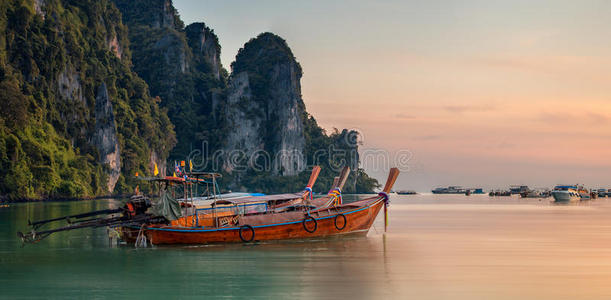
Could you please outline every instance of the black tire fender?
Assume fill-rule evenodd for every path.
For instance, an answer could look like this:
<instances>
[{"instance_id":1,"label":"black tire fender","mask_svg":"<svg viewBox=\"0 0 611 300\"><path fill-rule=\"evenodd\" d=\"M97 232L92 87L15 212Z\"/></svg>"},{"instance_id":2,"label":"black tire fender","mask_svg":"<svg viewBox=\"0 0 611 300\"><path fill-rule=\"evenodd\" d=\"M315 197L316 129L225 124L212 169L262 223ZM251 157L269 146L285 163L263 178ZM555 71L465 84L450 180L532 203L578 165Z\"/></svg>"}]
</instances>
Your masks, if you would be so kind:
<instances>
[{"instance_id":1,"label":"black tire fender","mask_svg":"<svg viewBox=\"0 0 611 300\"><path fill-rule=\"evenodd\" d=\"M337 230L340 231L344 229L346 227L347 223L347 219L344 214L343 214L339 213L341 214L336 215L334 219L334 224ZM338 225L338 218L341 216L343 219L343 226L340 228Z\"/></svg>"},{"instance_id":2,"label":"black tire fender","mask_svg":"<svg viewBox=\"0 0 611 300\"><path fill-rule=\"evenodd\" d=\"M317 229L317 221L311 216L307 216L302 222L302 223L304 230L310 233L314 233ZM306 225L306 224L309 220L313 221L314 223L314 229L310 231Z\"/></svg>"},{"instance_id":3,"label":"black tire fender","mask_svg":"<svg viewBox=\"0 0 611 300\"><path fill-rule=\"evenodd\" d=\"M254 240L255 236L255 231L253 227L249 225L244 225L239 228L239 235L240 239L244 242L250 242ZM246 228L252 232L251 238L247 240L246 238L245 240L243 233Z\"/></svg>"}]
</instances>

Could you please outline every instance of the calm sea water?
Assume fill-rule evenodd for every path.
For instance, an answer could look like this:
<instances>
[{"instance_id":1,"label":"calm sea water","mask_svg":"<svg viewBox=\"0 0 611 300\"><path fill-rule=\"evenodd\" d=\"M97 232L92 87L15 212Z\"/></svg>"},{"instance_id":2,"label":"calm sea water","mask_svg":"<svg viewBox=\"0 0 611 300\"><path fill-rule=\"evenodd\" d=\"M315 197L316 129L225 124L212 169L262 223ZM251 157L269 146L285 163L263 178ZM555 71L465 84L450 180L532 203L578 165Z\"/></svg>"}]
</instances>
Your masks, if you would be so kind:
<instances>
[{"instance_id":1,"label":"calm sea water","mask_svg":"<svg viewBox=\"0 0 611 300\"><path fill-rule=\"evenodd\" d=\"M125 298L232 298L291 299L295 298L372 299L388 298L399 299L611 299L611 199L599 199L590 202L568 205L554 205L548 200L509 198L490 198L486 196L394 196L390 211L390 225L388 234L383 234L383 219L380 215L367 237L280 242L263 244L174 247L160 247L136 249L131 246L109 247L105 229L90 229L56 234L37 244L22 247L14 232L26 229L27 218L32 220L118 206L120 201L106 200L75 202L14 204L0 209L0 298L97 298L102 299Z\"/></svg>"}]
</instances>

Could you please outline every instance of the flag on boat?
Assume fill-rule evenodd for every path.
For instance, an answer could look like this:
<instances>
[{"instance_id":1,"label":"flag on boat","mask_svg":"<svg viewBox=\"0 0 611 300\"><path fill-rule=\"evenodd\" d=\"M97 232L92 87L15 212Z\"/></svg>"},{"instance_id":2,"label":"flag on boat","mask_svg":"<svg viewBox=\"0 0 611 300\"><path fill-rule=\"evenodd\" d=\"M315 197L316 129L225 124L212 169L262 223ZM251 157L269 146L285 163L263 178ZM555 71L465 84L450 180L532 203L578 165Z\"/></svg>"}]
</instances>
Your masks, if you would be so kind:
<instances>
[{"instance_id":1,"label":"flag on boat","mask_svg":"<svg viewBox=\"0 0 611 300\"><path fill-rule=\"evenodd\" d=\"M178 174L180 175L181 174L181 170L177 162L175 160L175 164L174 177L178 177L175 175Z\"/></svg>"}]
</instances>

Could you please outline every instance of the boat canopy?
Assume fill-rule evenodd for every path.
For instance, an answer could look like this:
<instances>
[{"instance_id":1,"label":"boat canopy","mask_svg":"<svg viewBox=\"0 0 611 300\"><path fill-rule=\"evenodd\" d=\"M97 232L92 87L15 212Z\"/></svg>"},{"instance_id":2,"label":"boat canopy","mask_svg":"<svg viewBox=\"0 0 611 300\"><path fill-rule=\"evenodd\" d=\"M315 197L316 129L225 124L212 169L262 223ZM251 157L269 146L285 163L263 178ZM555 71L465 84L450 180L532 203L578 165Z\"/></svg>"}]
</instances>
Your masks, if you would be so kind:
<instances>
[{"instance_id":1,"label":"boat canopy","mask_svg":"<svg viewBox=\"0 0 611 300\"><path fill-rule=\"evenodd\" d=\"M556 189L560 189L564 190L571 189L577 189L577 187L573 185L559 185L554 188Z\"/></svg>"},{"instance_id":2,"label":"boat canopy","mask_svg":"<svg viewBox=\"0 0 611 300\"><path fill-rule=\"evenodd\" d=\"M183 217L182 211L179 203L176 199L172 197L171 193L166 190L162 190L159 201L153 205L152 210L153 214L159 216L164 216L167 220L172 221Z\"/></svg>"},{"instance_id":3,"label":"boat canopy","mask_svg":"<svg viewBox=\"0 0 611 300\"><path fill-rule=\"evenodd\" d=\"M296 199L303 197L304 193L287 193L285 194L281 194L262 196L253 196L243 197L231 199L220 199L216 201L216 204L238 204L250 202L255 202L260 201L258 202L281 201L286 201Z\"/></svg>"}]
</instances>

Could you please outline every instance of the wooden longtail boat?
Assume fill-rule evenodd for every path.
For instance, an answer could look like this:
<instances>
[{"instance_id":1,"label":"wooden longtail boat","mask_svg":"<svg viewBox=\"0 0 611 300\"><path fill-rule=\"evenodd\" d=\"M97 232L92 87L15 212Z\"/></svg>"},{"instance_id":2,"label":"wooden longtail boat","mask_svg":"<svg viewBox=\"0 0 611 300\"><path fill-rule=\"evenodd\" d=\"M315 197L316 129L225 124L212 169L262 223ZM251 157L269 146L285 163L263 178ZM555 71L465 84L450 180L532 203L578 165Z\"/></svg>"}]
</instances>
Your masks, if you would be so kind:
<instances>
[{"instance_id":1,"label":"wooden longtail boat","mask_svg":"<svg viewBox=\"0 0 611 300\"><path fill-rule=\"evenodd\" d=\"M139 228L132 226L123 227L122 232L123 238L128 241L146 240L152 244L196 244L246 242L320 237L353 233L365 233L369 230L380 210L384 207L385 217L385 230L387 225L387 206L389 202L388 194L397 178L399 173L398 169L392 168L383 191L376 196L346 204L326 205L319 208L309 205L304 205L281 211L273 209L258 213L245 213L232 215L233 222L225 223L218 222L218 213L212 222L200 222L199 216L196 209L194 214L182 217L169 224L160 224L156 223L142 224Z\"/></svg>"},{"instance_id":2,"label":"wooden longtail boat","mask_svg":"<svg viewBox=\"0 0 611 300\"><path fill-rule=\"evenodd\" d=\"M123 239L128 242L134 242L138 245L150 244L200 244L220 242L244 242L315 237L353 233L366 233L384 205L386 231L388 194L399 173L396 168L392 168L383 191L377 196L344 205L341 198L341 190L349 174L349 168L344 168L327 195L319 198L312 198L312 187L320 171L320 167L315 167L305 190L301 193L273 195L252 198L244 197L240 199L217 199L216 178L221 175L213 173L200 173L182 177L171 176L140 179L157 183L160 194L159 200L153 206L148 197L137 194L121 207L116 209L109 209L30 222L31 231L17 233L24 243L35 243L56 232L87 228L103 227L118 228ZM209 207L198 208L192 201L194 186L197 191L197 184L206 184L207 198L213 197L216 201ZM182 193L183 197L182 203L176 200L177 191ZM42 229L63 222L68 224L59 227Z\"/></svg>"}]
</instances>

